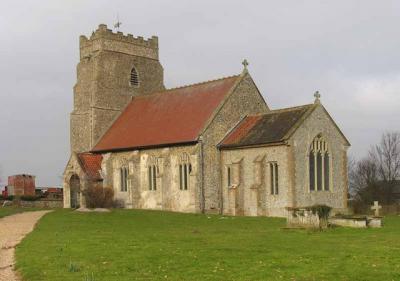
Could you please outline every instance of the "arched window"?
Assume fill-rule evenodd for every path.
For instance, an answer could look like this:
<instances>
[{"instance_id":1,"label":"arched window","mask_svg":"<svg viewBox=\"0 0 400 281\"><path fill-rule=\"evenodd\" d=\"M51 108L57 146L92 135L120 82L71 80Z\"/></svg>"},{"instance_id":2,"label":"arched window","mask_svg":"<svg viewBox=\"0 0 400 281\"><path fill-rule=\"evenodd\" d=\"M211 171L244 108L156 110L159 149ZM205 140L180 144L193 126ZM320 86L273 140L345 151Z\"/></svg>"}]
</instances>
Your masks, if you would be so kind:
<instances>
[{"instance_id":1,"label":"arched window","mask_svg":"<svg viewBox=\"0 0 400 281\"><path fill-rule=\"evenodd\" d=\"M134 66L131 70L130 77L130 85L134 87L138 87L139 85L139 78L138 73L135 67Z\"/></svg>"},{"instance_id":2,"label":"arched window","mask_svg":"<svg viewBox=\"0 0 400 281\"><path fill-rule=\"evenodd\" d=\"M128 188L128 181L129 171L128 167L124 167L126 166L120 168L120 191L122 192L126 192Z\"/></svg>"},{"instance_id":3,"label":"arched window","mask_svg":"<svg viewBox=\"0 0 400 281\"><path fill-rule=\"evenodd\" d=\"M279 180L278 167L279 167L277 162L271 162L269 163L270 169L270 189L271 195L278 195L279 193Z\"/></svg>"},{"instance_id":4,"label":"arched window","mask_svg":"<svg viewBox=\"0 0 400 281\"><path fill-rule=\"evenodd\" d=\"M329 151L328 144L320 134L312 142L310 147L310 151L308 159L309 163L309 177L310 191L328 191L330 188L330 155Z\"/></svg>"},{"instance_id":5,"label":"arched window","mask_svg":"<svg viewBox=\"0 0 400 281\"><path fill-rule=\"evenodd\" d=\"M188 190L190 180L189 176L192 170L192 167L190 163L189 156L185 153L181 155L179 167L179 176L180 190Z\"/></svg>"},{"instance_id":6,"label":"arched window","mask_svg":"<svg viewBox=\"0 0 400 281\"><path fill-rule=\"evenodd\" d=\"M157 189L157 177L158 171L157 160L154 156L150 156L148 162L148 182L149 190L154 191L158 190Z\"/></svg>"}]
</instances>

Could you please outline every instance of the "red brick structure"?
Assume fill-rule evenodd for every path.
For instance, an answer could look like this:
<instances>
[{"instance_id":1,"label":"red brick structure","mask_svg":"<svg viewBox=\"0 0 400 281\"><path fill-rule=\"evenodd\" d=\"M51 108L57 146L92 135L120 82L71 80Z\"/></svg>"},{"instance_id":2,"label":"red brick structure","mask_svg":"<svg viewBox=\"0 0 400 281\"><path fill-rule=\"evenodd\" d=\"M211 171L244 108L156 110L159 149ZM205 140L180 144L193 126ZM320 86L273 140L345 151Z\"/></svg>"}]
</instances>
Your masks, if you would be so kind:
<instances>
[{"instance_id":1,"label":"red brick structure","mask_svg":"<svg viewBox=\"0 0 400 281\"><path fill-rule=\"evenodd\" d=\"M9 176L8 179L7 191L9 196L13 195L16 196L20 196L24 195L31 196L35 196L35 176L31 175L23 174L19 174L21 175L17 175Z\"/></svg>"}]
</instances>

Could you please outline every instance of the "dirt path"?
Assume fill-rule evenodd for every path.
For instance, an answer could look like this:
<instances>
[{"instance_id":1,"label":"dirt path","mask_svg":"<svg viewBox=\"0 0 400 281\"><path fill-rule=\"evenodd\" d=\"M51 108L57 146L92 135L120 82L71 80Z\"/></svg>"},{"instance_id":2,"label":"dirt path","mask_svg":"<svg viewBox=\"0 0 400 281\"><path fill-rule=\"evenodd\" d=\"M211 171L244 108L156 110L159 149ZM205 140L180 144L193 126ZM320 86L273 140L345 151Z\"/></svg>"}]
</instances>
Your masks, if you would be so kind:
<instances>
[{"instance_id":1,"label":"dirt path","mask_svg":"<svg viewBox=\"0 0 400 281\"><path fill-rule=\"evenodd\" d=\"M0 219L0 281L18 281L19 279L14 269L14 261L15 247L28 233L32 231L35 225L40 218L44 215L51 211L36 211L32 212L27 212L4 217Z\"/></svg>"}]
</instances>

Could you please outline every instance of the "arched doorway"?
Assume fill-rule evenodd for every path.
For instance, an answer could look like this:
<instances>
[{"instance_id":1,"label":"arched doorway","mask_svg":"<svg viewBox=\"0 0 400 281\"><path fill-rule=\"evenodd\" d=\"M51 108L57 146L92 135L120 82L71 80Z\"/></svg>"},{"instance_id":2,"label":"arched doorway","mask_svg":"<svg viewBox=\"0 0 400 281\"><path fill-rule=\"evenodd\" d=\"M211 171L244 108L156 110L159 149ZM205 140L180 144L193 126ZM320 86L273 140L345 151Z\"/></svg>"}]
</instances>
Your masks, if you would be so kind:
<instances>
[{"instance_id":1,"label":"arched doorway","mask_svg":"<svg viewBox=\"0 0 400 281\"><path fill-rule=\"evenodd\" d=\"M79 208L80 206L80 179L78 175L75 174L71 176L70 181L70 204L71 208Z\"/></svg>"}]
</instances>

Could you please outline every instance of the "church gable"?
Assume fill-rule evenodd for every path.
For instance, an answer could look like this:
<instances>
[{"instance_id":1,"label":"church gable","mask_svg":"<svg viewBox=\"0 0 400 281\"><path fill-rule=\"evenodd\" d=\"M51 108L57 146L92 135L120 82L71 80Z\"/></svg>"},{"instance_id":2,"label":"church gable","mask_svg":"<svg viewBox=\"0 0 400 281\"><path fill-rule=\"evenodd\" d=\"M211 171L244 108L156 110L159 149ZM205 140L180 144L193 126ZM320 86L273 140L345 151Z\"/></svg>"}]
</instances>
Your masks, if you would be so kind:
<instances>
[{"instance_id":1,"label":"church gable","mask_svg":"<svg viewBox=\"0 0 400 281\"><path fill-rule=\"evenodd\" d=\"M164 146L178 144L192 143L196 142L200 133L206 125L206 124L240 78L240 76L234 76L226 78L207 82L164 91L145 96L135 97L94 148L93 151L98 152L123 150Z\"/></svg>"},{"instance_id":2,"label":"church gable","mask_svg":"<svg viewBox=\"0 0 400 281\"><path fill-rule=\"evenodd\" d=\"M207 175L204 179L205 209L212 211L217 210L221 205L219 197L220 195L220 170L219 153L217 146L226 135L244 116L254 114L267 113L269 109L265 101L247 70L245 69L242 73L238 82L216 111L201 134L202 138L204 159L204 174Z\"/></svg>"},{"instance_id":3,"label":"church gable","mask_svg":"<svg viewBox=\"0 0 400 281\"><path fill-rule=\"evenodd\" d=\"M318 135L329 135L330 138L334 138L339 143L344 146L350 146L350 143L339 127L322 104L318 103L312 105L311 110L307 112L287 134L287 138L297 142L302 141L310 141Z\"/></svg>"}]
</instances>

